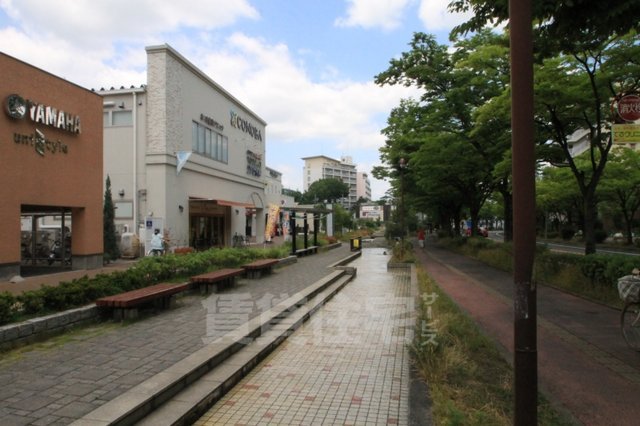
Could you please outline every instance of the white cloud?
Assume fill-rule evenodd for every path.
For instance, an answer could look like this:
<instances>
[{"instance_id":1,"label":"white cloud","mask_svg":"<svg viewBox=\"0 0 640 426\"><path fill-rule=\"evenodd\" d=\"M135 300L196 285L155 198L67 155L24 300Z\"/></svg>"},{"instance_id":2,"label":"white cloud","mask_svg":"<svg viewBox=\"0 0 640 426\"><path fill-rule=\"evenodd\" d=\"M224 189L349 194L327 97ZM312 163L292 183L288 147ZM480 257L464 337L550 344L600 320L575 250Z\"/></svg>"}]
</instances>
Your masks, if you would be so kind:
<instances>
[{"instance_id":1,"label":"white cloud","mask_svg":"<svg viewBox=\"0 0 640 426\"><path fill-rule=\"evenodd\" d=\"M391 30L398 27L401 23L402 16L405 10L412 0L347 0L349 7L347 11L347 16L336 19L335 25L343 27L354 27L359 26L365 28L372 28L379 27L385 30Z\"/></svg>"},{"instance_id":2,"label":"white cloud","mask_svg":"<svg viewBox=\"0 0 640 426\"><path fill-rule=\"evenodd\" d=\"M400 98L415 95L415 90L397 86L380 87L371 82L352 82L347 80L320 83L312 81L303 68L296 61L286 46L281 44L271 45L262 40L239 34L230 35L225 50L212 52L205 48L199 53L193 52L194 57L203 58L202 66L204 72L268 122L267 137L290 142L297 142L308 139L325 139L334 141L341 147L377 149L383 141L380 135L380 124L371 117L389 113L392 108L398 105Z\"/></svg>"},{"instance_id":3,"label":"white cloud","mask_svg":"<svg viewBox=\"0 0 640 426\"><path fill-rule=\"evenodd\" d=\"M146 40L149 34L168 33L183 28L213 29L229 25L240 19L259 19L259 13L245 0L237 0L230 2L223 0L209 0L204 2L197 0L183 0L179 2L171 0L76 0L64 2L33 0L2 0L0 5L10 17L22 24L26 32L43 32L79 45L92 47L107 44L114 40L125 41L137 41Z\"/></svg>"},{"instance_id":4,"label":"white cloud","mask_svg":"<svg viewBox=\"0 0 640 426\"><path fill-rule=\"evenodd\" d=\"M471 18L473 14L469 12L463 14L459 13L453 13L449 12L447 7L451 0L421 0L418 13L420 19L428 30L431 31L449 30L455 26Z\"/></svg>"},{"instance_id":5,"label":"white cloud","mask_svg":"<svg viewBox=\"0 0 640 426\"><path fill-rule=\"evenodd\" d=\"M224 43L224 50L213 51L207 46L201 46L198 51L182 52L187 58L200 58L197 65L209 76L267 122L267 149L272 150L276 145L286 152L276 155L269 153L269 166L283 173L283 185L288 188L302 190L302 154L296 154L300 144L315 144L315 152L309 155L325 155L335 158L350 154L357 162L368 156L365 164L376 164L379 157L378 149L384 145L384 138L379 131L387 124L380 121L380 117L387 117L392 108L397 106L401 98L420 96L416 89L399 86L379 87L372 82L355 82L348 80L335 80L321 83L312 81L304 67L284 44L270 44L264 40L237 33L230 36ZM374 199L381 198L388 185L384 182L372 180ZM281 159L284 153L289 165L283 163ZM370 173L370 165L368 169L357 169Z\"/></svg>"}]
</instances>

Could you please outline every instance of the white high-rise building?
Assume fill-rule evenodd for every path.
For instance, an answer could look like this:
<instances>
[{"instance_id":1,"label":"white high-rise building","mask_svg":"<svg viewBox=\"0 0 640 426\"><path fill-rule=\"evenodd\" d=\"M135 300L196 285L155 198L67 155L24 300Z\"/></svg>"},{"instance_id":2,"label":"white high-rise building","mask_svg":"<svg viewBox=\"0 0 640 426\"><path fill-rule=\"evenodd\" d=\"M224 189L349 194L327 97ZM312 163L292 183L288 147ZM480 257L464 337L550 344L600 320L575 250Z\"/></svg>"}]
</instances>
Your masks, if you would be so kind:
<instances>
[{"instance_id":1,"label":"white high-rise building","mask_svg":"<svg viewBox=\"0 0 640 426\"><path fill-rule=\"evenodd\" d=\"M312 183L321 179L332 178L337 178L348 185L350 190L349 195L340 201L341 205L348 209L355 204L359 197L358 186L359 177L355 166L351 157L343 157L339 160L334 159L326 156L314 156L302 158L305 162L303 170L303 190L307 191L309 187ZM366 194L366 188L368 188L370 199L370 185L363 184L363 193ZM366 183L369 180L365 177Z\"/></svg>"}]
</instances>

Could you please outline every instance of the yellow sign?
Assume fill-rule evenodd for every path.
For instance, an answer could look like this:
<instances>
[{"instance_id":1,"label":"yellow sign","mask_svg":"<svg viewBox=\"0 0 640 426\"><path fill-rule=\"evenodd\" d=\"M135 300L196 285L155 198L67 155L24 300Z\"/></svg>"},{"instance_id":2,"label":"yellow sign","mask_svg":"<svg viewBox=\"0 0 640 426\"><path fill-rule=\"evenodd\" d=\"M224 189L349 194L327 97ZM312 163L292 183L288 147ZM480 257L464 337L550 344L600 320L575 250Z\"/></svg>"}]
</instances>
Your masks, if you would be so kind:
<instances>
[{"instance_id":1,"label":"yellow sign","mask_svg":"<svg viewBox=\"0 0 640 426\"><path fill-rule=\"evenodd\" d=\"M613 143L621 144L624 143L640 143L640 125L636 124L612 124L613 139Z\"/></svg>"}]
</instances>

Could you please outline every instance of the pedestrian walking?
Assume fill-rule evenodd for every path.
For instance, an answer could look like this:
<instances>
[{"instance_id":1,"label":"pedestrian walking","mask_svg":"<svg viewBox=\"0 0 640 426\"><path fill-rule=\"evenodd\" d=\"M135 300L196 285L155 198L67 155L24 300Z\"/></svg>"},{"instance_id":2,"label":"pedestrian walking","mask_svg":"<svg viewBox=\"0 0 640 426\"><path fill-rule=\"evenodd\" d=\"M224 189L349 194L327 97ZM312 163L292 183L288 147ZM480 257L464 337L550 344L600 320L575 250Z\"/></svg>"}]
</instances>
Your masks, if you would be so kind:
<instances>
[{"instance_id":1,"label":"pedestrian walking","mask_svg":"<svg viewBox=\"0 0 640 426\"><path fill-rule=\"evenodd\" d=\"M425 231L423 228L419 228L417 235L419 247L422 249L424 249L425 245Z\"/></svg>"}]
</instances>

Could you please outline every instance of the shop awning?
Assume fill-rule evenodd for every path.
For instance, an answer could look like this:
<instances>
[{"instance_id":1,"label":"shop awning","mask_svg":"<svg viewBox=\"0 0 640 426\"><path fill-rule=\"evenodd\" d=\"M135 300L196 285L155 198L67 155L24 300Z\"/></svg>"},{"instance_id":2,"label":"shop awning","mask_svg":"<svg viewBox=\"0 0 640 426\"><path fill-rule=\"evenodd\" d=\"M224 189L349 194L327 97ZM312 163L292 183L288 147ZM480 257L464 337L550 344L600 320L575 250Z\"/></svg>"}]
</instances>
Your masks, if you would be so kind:
<instances>
[{"instance_id":1,"label":"shop awning","mask_svg":"<svg viewBox=\"0 0 640 426\"><path fill-rule=\"evenodd\" d=\"M234 206L248 208L255 208L255 205L251 203L245 203L233 201L223 200L218 200L220 199L216 200L215 200L218 205L225 206Z\"/></svg>"}]
</instances>

